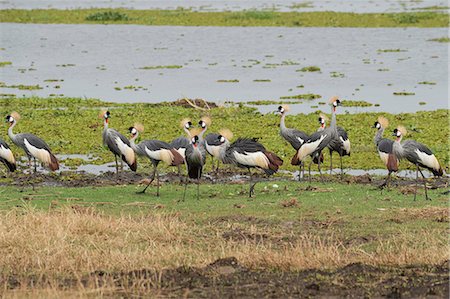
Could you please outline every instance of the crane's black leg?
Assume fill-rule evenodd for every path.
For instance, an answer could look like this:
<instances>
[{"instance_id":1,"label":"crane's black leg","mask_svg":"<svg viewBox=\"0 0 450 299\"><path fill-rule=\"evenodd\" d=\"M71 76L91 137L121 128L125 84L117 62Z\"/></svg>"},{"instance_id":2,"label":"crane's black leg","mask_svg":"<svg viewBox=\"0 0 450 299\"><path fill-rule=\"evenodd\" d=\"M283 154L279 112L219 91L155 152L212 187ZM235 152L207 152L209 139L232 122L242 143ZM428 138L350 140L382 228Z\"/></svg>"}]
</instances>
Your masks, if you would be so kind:
<instances>
[{"instance_id":1,"label":"crane's black leg","mask_svg":"<svg viewBox=\"0 0 450 299\"><path fill-rule=\"evenodd\" d=\"M340 159L341 171L341 181L343 178L343 168L342 155L340 155Z\"/></svg>"},{"instance_id":2,"label":"crane's black leg","mask_svg":"<svg viewBox=\"0 0 450 299\"><path fill-rule=\"evenodd\" d=\"M309 164L309 171L308 169L309 173L309 177L308 175L309 180L309 184L311 184L311 166L313 162L313 160L311 160Z\"/></svg>"},{"instance_id":3,"label":"crane's black leg","mask_svg":"<svg viewBox=\"0 0 450 299\"><path fill-rule=\"evenodd\" d=\"M301 181L302 168L303 162L300 162L299 170L298 181Z\"/></svg>"},{"instance_id":4,"label":"crane's black leg","mask_svg":"<svg viewBox=\"0 0 450 299\"><path fill-rule=\"evenodd\" d=\"M181 174L181 166L179 165L177 166L178 170L178 174L180 181L180 183L183 183L183 178Z\"/></svg>"},{"instance_id":5,"label":"crane's black leg","mask_svg":"<svg viewBox=\"0 0 450 299\"><path fill-rule=\"evenodd\" d=\"M123 160L121 160L120 163L120 170L123 171Z\"/></svg>"},{"instance_id":6,"label":"crane's black leg","mask_svg":"<svg viewBox=\"0 0 450 299\"><path fill-rule=\"evenodd\" d=\"M330 157L330 176L332 173L333 168L332 159L332 151L333 150L329 149ZM319 158L320 160L320 157Z\"/></svg>"},{"instance_id":7,"label":"crane's black leg","mask_svg":"<svg viewBox=\"0 0 450 299\"><path fill-rule=\"evenodd\" d=\"M323 183L323 177L320 166L321 162L320 164L320 159L319 157L318 164L318 168L320 175L321 182Z\"/></svg>"},{"instance_id":8,"label":"crane's black leg","mask_svg":"<svg viewBox=\"0 0 450 299\"><path fill-rule=\"evenodd\" d=\"M118 175L119 169L117 160L117 156L115 154L114 158L115 157L116 173L116 175Z\"/></svg>"},{"instance_id":9,"label":"crane's black leg","mask_svg":"<svg viewBox=\"0 0 450 299\"><path fill-rule=\"evenodd\" d=\"M249 188L249 197L251 198L254 192L254 184L252 187L252 178L251 169L249 168L248 167L250 179Z\"/></svg>"},{"instance_id":10,"label":"crane's black leg","mask_svg":"<svg viewBox=\"0 0 450 299\"><path fill-rule=\"evenodd\" d=\"M388 189L389 187L389 183L391 172L392 171L389 171L387 176L385 180L379 187L381 189L383 189L386 185Z\"/></svg>"},{"instance_id":11,"label":"crane's black leg","mask_svg":"<svg viewBox=\"0 0 450 299\"><path fill-rule=\"evenodd\" d=\"M200 175L201 177L200 173L201 169L199 168L198 167L197 182L197 200L199 200L199 196L200 190L199 192L200 180Z\"/></svg>"},{"instance_id":12,"label":"crane's black leg","mask_svg":"<svg viewBox=\"0 0 450 299\"><path fill-rule=\"evenodd\" d=\"M418 184L418 175L419 167L420 166L416 165L417 169L416 170L416 181L414 193L414 202L416 199Z\"/></svg>"},{"instance_id":13,"label":"crane's black leg","mask_svg":"<svg viewBox=\"0 0 450 299\"><path fill-rule=\"evenodd\" d=\"M34 171L36 174L37 170L37 167L36 158L33 158L34 164Z\"/></svg>"},{"instance_id":14,"label":"crane's black leg","mask_svg":"<svg viewBox=\"0 0 450 299\"><path fill-rule=\"evenodd\" d=\"M146 187L141 191L137 192L139 194L143 194L153 181L154 180L157 169L157 168L155 165L154 168L151 179L150 180Z\"/></svg>"},{"instance_id":15,"label":"crane's black leg","mask_svg":"<svg viewBox=\"0 0 450 299\"><path fill-rule=\"evenodd\" d=\"M425 194L425 198L426 200L430 200L431 202L431 198L428 197L427 192L426 179L424 175L420 169L419 167L418 169L423 179L424 185Z\"/></svg>"},{"instance_id":16,"label":"crane's black leg","mask_svg":"<svg viewBox=\"0 0 450 299\"><path fill-rule=\"evenodd\" d=\"M220 159L217 159L217 165L216 172L219 172Z\"/></svg>"},{"instance_id":17,"label":"crane's black leg","mask_svg":"<svg viewBox=\"0 0 450 299\"><path fill-rule=\"evenodd\" d=\"M158 198L160 195L160 191L159 193L160 185L159 177L159 173L156 167L157 184L157 194L156 194Z\"/></svg>"}]
</instances>

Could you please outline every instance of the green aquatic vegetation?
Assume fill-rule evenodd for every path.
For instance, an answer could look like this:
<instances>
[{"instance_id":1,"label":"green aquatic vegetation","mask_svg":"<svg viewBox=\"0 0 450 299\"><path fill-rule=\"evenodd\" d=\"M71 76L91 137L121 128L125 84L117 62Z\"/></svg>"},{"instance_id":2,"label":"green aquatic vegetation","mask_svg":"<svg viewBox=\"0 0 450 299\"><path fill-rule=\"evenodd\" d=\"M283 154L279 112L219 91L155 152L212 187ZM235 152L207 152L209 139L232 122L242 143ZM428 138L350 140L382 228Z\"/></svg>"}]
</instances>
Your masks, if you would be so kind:
<instances>
[{"instance_id":1,"label":"green aquatic vegetation","mask_svg":"<svg viewBox=\"0 0 450 299\"><path fill-rule=\"evenodd\" d=\"M237 79L220 79L215 82L224 83L237 83L240 81Z\"/></svg>"},{"instance_id":2,"label":"green aquatic vegetation","mask_svg":"<svg viewBox=\"0 0 450 299\"><path fill-rule=\"evenodd\" d=\"M424 7L412 8L412 10L445 10L450 9L450 7L446 6L438 6L434 5L436 6L428 6Z\"/></svg>"},{"instance_id":3,"label":"green aquatic vegetation","mask_svg":"<svg viewBox=\"0 0 450 299\"><path fill-rule=\"evenodd\" d=\"M418 82L418 84L427 85L436 85L436 82L426 81L421 81L423 82Z\"/></svg>"},{"instance_id":4,"label":"green aquatic vegetation","mask_svg":"<svg viewBox=\"0 0 450 299\"><path fill-rule=\"evenodd\" d=\"M179 69L183 67L184 66L178 65L160 65L156 66L148 66L140 67L139 69L147 70L160 69Z\"/></svg>"},{"instance_id":5,"label":"green aquatic vegetation","mask_svg":"<svg viewBox=\"0 0 450 299\"><path fill-rule=\"evenodd\" d=\"M253 82L271 82L271 80L269 79L254 79Z\"/></svg>"},{"instance_id":6,"label":"green aquatic vegetation","mask_svg":"<svg viewBox=\"0 0 450 299\"><path fill-rule=\"evenodd\" d=\"M416 95L415 94L414 92L406 92L402 91L404 92L393 92L393 95L404 96Z\"/></svg>"},{"instance_id":7,"label":"green aquatic vegetation","mask_svg":"<svg viewBox=\"0 0 450 299\"><path fill-rule=\"evenodd\" d=\"M286 104L298 104L301 102L297 101L286 101L268 100L259 100L255 101L250 101L246 102L246 104L251 105L272 105L279 104L277 105Z\"/></svg>"},{"instance_id":8,"label":"green aquatic vegetation","mask_svg":"<svg viewBox=\"0 0 450 299\"><path fill-rule=\"evenodd\" d=\"M343 73L332 71L334 72L330 72L330 77L337 78L344 78L345 76L345 74Z\"/></svg>"},{"instance_id":9,"label":"green aquatic vegetation","mask_svg":"<svg viewBox=\"0 0 450 299\"><path fill-rule=\"evenodd\" d=\"M296 70L296 72L317 72L321 70L319 67L315 66L307 66L309 67L304 67L300 69Z\"/></svg>"},{"instance_id":10,"label":"green aquatic vegetation","mask_svg":"<svg viewBox=\"0 0 450 299\"><path fill-rule=\"evenodd\" d=\"M97 12L92 14L90 14L85 18L87 21L104 22L128 21L129 17L124 13L123 13L116 11L105 11L101 12Z\"/></svg>"},{"instance_id":11,"label":"green aquatic vegetation","mask_svg":"<svg viewBox=\"0 0 450 299\"><path fill-rule=\"evenodd\" d=\"M304 85L299 85L297 86L295 87L297 88L304 88Z\"/></svg>"},{"instance_id":12,"label":"green aquatic vegetation","mask_svg":"<svg viewBox=\"0 0 450 299\"><path fill-rule=\"evenodd\" d=\"M419 101L419 105L426 105L426 102L421 101L420 103Z\"/></svg>"},{"instance_id":13,"label":"green aquatic vegetation","mask_svg":"<svg viewBox=\"0 0 450 299\"><path fill-rule=\"evenodd\" d=\"M342 100L341 102L342 106L347 107L368 107L373 106L373 104L369 102L365 101L351 100Z\"/></svg>"},{"instance_id":14,"label":"green aquatic vegetation","mask_svg":"<svg viewBox=\"0 0 450 299\"><path fill-rule=\"evenodd\" d=\"M299 95L285 96L280 97L280 99L303 99L310 100L317 99L321 98L321 95L315 94L297 94Z\"/></svg>"},{"instance_id":15,"label":"green aquatic vegetation","mask_svg":"<svg viewBox=\"0 0 450 299\"><path fill-rule=\"evenodd\" d=\"M63 79L48 79L44 80L44 82L62 82L65 80Z\"/></svg>"},{"instance_id":16,"label":"green aquatic vegetation","mask_svg":"<svg viewBox=\"0 0 450 299\"><path fill-rule=\"evenodd\" d=\"M306 8L313 8L314 6L312 2L310 1L306 1L304 2L298 3L294 3L289 6L289 8L293 9Z\"/></svg>"},{"instance_id":17,"label":"green aquatic vegetation","mask_svg":"<svg viewBox=\"0 0 450 299\"><path fill-rule=\"evenodd\" d=\"M44 89L39 85L26 85L22 84L14 85L7 85L6 83L2 82L0 82L0 87L5 88L10 88L22 90L33 90Z\"/></svg>"},{"instance_id":18,"label":"green aquatic vegetation","mask_svg":"<svg viewBox=\"0 0 450 299\"><path fill-rule=\"evenodd\" d=\"M72 67L76 65L74 64L69 64L71 63L67 64L61 64L55 65L58 67Z\"/></svg>"},{"instance_id":19,"label":"green aquatic vegetation","mask_svg":"<svg viewBox=\"0 0 450 299\"><path fill-rule=\"evenodd\" d=\"M260 26L305 27L407 27L411 26L418 27L448 27L449 23L448 13L438 12L377 13L357 13L324 11L320 12L283 12L249 11L201 12L185 10L138 10L118 8L119 9L84 9L66 10L46 9L24 10L12 9L0 10L0 21L14 23L52 23L69 24L92 23L116 23L150 25L197 26ZM85 20L90 15L101 15L107 12L127 15L127 19L117 20L106 20L100 16L99 20Z\"/></svg>"},{"instance_id":20,"label":"green aquatic vegetation","mask_svg":"<svg viewBox=\"0 0 450 299\"><path fill-rule=\"evenodd\" d=\"M184 134L179 125L181 119L190 117L194 122L207 113L211 118L212 123L207 132L216 132L223 128L230 128L236 137L258 137L268 150L275 151L285 162L281 169L298 170L289 163L295 151L279 136L279 116L272 114L263 115L245 103L241 103L228 107L219 107L206 111L178 106L173 103L161 103L157 104L143 103L120 104L92 99L53 97L46 98L34 97L1 97L0 102L0 116L5 116L13 111L18 111L22 117L15 129L15 133L26 132L36 134L45 140L56 154L90 154L99 159L88 163L95 164L102 164L115 161L110 152L102 146L102 120L98 118L99 111L108 108L111 112L110 126L125 135L129 127L136 122L142 123L146 128L141 135L142 139L155 139L169 141ZM338 110L337 120L339 125L346 129L352 144L352 156L344 159L345 167L361 169L379 168L384 169L384 165L378 157L373 142L373 135L370 128L379 115L386 116L392 125L389 130L400 124L408 128L413 127L418 128L421 132L411 131L407 137L426 143L433 151L443 166L450 165L446 140L450 139L450 130L442 130L442 124L449 122L449 110L425 111L398 114L378 113L345 114L343 110ZM290 115L286 117L286 126L314 133L317 129L317 113ZM23 156L23 150L11 145L16 157ZM6 124L0 132L0 138L8 140ZM148 171L148 167L142 167L144 159L139 159L140 171ZM321 110L329 114L330 107L321 105ZM402 163L401 170L410 166L406 163ZM273 103L273 111L280 104ZM208 159L207 170L211 167ZM391 138L386 134L386 138Z\"/></svg>"},{"instance_id":21,"label":"green aquatic vegetation","mask_svg":"<svg viewBox=\"0 0 450 299\"><path fill-rule=\"evenodd\" d=\"M442 37L440 38L436 38L430 39L427 41L432 41L442 43L449 43L450 41L450 37Z\"/></svg>"},{"instance_id":22,"label":"green aquatic vegetation","mask_svg":"<svg viewBox=\"0 0 450 299\"><path fill-rule=\"evenodd\" d=\"M379 68L381 69L377 69L377 71L382 72L390 71L390 69L388 68Z\"/></svg>"},{"instance_id":23,"label":"green aquatic vegetation","mask_svg":"<svg viewBox=\"0 0 450 299\"><path fill-rule=\"evenodd\" d=\"M407 52L407 50L400 49L396 48L398 49L378 49L377 52L383 53L398 52Z\"/></svg>"},{"instance_id":24,"label":"green aquatic vegetation","mask_svg":"<svg viewBox=\"0 0 450 299\"><path fill-rule=\"evenodd\" d=\"M0 67L3 67L8 65L12 65L12 62L8 61L2 61L4 62L0 62Z\"/></svg>"}]
</instances>

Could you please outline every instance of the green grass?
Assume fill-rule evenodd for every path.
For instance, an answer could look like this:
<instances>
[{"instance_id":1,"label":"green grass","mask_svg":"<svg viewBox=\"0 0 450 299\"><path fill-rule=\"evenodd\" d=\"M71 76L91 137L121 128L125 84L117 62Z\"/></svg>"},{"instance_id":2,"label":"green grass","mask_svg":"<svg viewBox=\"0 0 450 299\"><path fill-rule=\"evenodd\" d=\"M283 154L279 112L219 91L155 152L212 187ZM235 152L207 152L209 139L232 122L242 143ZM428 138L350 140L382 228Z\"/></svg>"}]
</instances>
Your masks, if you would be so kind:
<instances>
[{"instance_id":1,"label":"green grass","mask_svg":"<svg viewBox=\"0 0 450 299\"><path fill-rule=\"evenodd\" d=\"M449 43L450 41L450 37L442 37L440 38L436 38L430 39L427 41L432 41L442 43Z\"/></svg>"},{"instance_id":2,"label":"green grass","mask_svg":"<svg viewBox=\"0 0 450 299\"><path fill-rule=\"evenodd\" d=\"M145 103L123 104L104 102L93 99L69 98L41 98L37 97L13 98L7 95L0 99L0 116L4 117L13 111L19 112L23 116L15 128L15 133L26 132L33 133L45 139L56 154L92 154L99 159L91 163L100 164L113 161L113 157L107 148L102 146L102 120L98 118L99 110L108 108L111 112L110 126L126 135L130 126L139 121L146 127L141 136L142 139L155 139L169 141L184 134L178 123L185 117L192 118L194 124L202 116L208 114L213 121L207 132L216 132L223 128L227 128L233 131L235 137L255 137L270 150L280 156L285 162L281 169L291 170L298 169L290 165L290 160L294 154L294 149L279 136L279 128L280 116L273 114L262 115L254 108L246 107L243 103L239 106L213 108L207 112L173 105L173 103L149 104ZM450 138L449 129L441 126L448 123L449 110L426 111L414 113L391 114L387 113L374 113L344 114L344 109L338 110L337 120L339 125L346 129L352 144L352 156L343 158L345 167L360 169L385 168L378 156L373 143L374 130L370 128L380 114L387 117L391 124L384 136L391 139L390 131L400 124L405 125L409 132L407 137L425 143L434 153L444 167L448 167L449 161L447 142ZM313 133L318 127L318 113L290 115L286 117L286 126ZM0 138L9 141L6 123L0 131ZM23 151L12 145L13 151L17 157L23 155ZM319 107L329 116L330 108L326 105ZM148 163L147 159L139 159L140 168ZM402 168L410 167L408 163L402 163ZM274 104L275 111L278 104ZM207 163L208 169L211 163Z\"/></svg>"},{"instance_id":3,"label":"green grass","mask_svg":"<svg viewBox=\"0 0 450 299\"><path fill-rule=\"evenodd\" d=\"M176 10L139 10L117 9L91 9L61 10L51 9L21 10L9 9L0 11L0 21L18 23L60 23L64 24L97 23L109 23L155 25L196 26L274 26L297 27L407 27L411 26L418 27L449 27L449 21L448 14L436 12L381 13L364 13L360 14L340 12L285 12L263 11L215 12L196 12L182 9Z\"/></svg>"}]
</instances>

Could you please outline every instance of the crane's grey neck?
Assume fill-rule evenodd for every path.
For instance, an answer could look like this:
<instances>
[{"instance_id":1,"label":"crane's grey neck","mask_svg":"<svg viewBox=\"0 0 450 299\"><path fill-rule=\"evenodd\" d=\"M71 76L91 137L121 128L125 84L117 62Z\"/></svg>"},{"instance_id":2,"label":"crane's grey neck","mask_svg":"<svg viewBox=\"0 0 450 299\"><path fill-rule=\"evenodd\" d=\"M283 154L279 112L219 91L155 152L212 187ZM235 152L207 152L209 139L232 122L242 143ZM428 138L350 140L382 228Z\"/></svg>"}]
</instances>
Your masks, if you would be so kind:
<instances>
[{"instance_id":1,"label":"crane's grey neck","mask_svg":"<svg viewBox=\"0 0 450 299\"><path fill-rule=\"evenodd\" d=\"M137 140L138 134L138 133L136 134L132 137L129 139L131 148L136 152L138 151L138 148L136 144L135 143L136 138Z\"/></svg>"},{"instance_id":2,"label":"crane's grey neck","mask_svg":"<svg viewBox=\"0 0 450 299\"><path fill-rule=\"evenodd\" d=\"M380 129L378 129L375 135L374 140L375 145L379 145L378 144L383 137L384 129L382 126Z\"/></svg>"},{"instance_id":3,"label":"crane's grey neck","mask_svg":"<svg viewBox=\"0 0 450 299\"><path fill-rule=\"evenodd\" d=\"M336 129L336 113L335 108L336 107L332 106L332 116L331 120L330 125L331 128Z\"/></svg>"},{"instance_id":4,"label":"crane's grey neck","mask_svg":"<svg viewBox=\"0 0 450 299\"><path fill-rule=\"evenodd\" d=\"M285 119L286 114L284 112L281 117L280 124L280 129L281 131L286 130Z\"/></svg>"},{"instance_id":5,"label":"crane's grey neck","mask_svg":"<svg viewBox=\"0 0 450 299\"><path fill-rule=\"evenodd\" d=\"M10 139L14 141L15 140L15 136L16 136L13 132L13 128L16 124L16 123L15 119L8 129L8 135L10 138Z\"/></svg>"},{"instance_id":6,"label":"crane's grey neck","mask_svg":"<svg viewBox=\"0 0 450 299\"><path fill-rule=\"evenodd\" d=\"M108 122L106 118L104 118L104 130L108 129Z\"/></svg>"},{"instance_id":7,"label":"crane's grey neck","mask_svg":"<svg viewBox=\"0 0 450 299\"><path fill-rule=\"evenodd\" d=\"M199 140L201 141L203 140L203 136L207 129L207 126L204 126L206 127L202 129L202 130L198 135Z\"/></svg>"},{"instance_id":8,"label":"crane's grey neck","mask_svg":"<svg viewBox=\"0 0 450 299\"><path fill-rule=\"evenodd\" d=\"M188 129L185 127L183 128L185 132L189 139L191 138L191 135L189 129Z\"/></svg>"},{"instance_id":9,"label":"crane's grey neck","mask_svg":"<svg viewBox=\"0 0 450 299\"><path fill-rule=\"evenodd\" d=\"M401 143L401 137L398 138L397 137L393 144L393 148L394 154L398 157L396 158L402 159L404 156L404 151L403 147Z\"/></svg>"}]
</instances>

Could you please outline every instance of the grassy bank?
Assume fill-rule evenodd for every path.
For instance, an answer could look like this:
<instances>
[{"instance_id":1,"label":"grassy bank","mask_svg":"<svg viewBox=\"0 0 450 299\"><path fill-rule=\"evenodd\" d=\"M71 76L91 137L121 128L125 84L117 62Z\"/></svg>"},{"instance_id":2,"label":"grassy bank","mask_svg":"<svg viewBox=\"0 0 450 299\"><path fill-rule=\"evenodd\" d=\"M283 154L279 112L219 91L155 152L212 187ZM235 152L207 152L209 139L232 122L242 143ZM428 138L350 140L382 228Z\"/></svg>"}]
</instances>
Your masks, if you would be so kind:
<instances>
[{"instance_id":1,"label":"grassy bank","mask_svg":"<svg viewBox=\"0 0 450 299\"><path fill-rule=\"evenodd\" d=\"M151 25L194 26L272 26L295 27L449 27L449 18L447 13L429 12L387 13L364 13L328 12L284 12L262 11L220 12L196 12L188 10L160 10L94 9L62 10L49 9L23 10L8 9L0 11L0 21L18 23L71 24L128 24Z\"/></svg>"},{"instance_id":2,"label":"grassy bank","mask_svg":"<svg viewBox=\"0 0 450 299\"><path fill-rule=\"evenodd\" d=\"M330 269L358 262L375 266L385 265L394 266L417 264L437 265L447 258L448 200L445 195L440 195L441 190L430 190L433 201L413 201L410 194L403 195L400 189L381 192L368 185L329 184L310 189L306 183L276 181L257 185L257 199L249 200L246 196L247 185L205 185L201 186L202 200L195 200L191 186L186 202L177 203L184 188L176 183L162 186L162 198L156 198L152 195L136 195L134 186L68 188L42 187L33 192L29 189L19 190L15 187L2 188L0 207L0 265L0 282L12 284L20 289L35 288L65 289L78 288L85 292L116 291L113 283L100 286L86 286L88 274L98 270L117 273L141 269L161 270L176 267L204 266L216 259L233 256L247 268L292 272L313 268ZM158 288L160 281L157 275L142 282L128 285L129 290L142 292Z\"/></svg>"},{"instance_id":3,"label":"grassy bank","mask_svg":"<svg viewBox=\"0 0 450 299\"><path fill-rule=\"evenodd\" d=\"M101 135L103 127L102 120L97 117L101 108L109 108L112 115L110 126L124 134L128 134L128 128L136 122L144 123L145 129L141 139L157 139L169 142L184 133L179 125L180 120L187 117L196 122L203 115L209 115L213 121L207 132L216 132L223 128L227 128L233 131L235 137L256 137L270 150L278 154L285 162L281 169L293 170L297 169L290 165L290 160L294 154L294 149L279 136L279 116L272 114L262 115L253 108L245 107L220 107L205 111L177 106L172 103L158 104L121 104L75 98L6 98L0 99L0 115L5 116L13 111L17 111L23 116L15 128L15 133L26 132L33 133L45 139L56 154L92 154L99 159L88 163L99 164L113 161L113 157L107 148L103 148ZM375 131L371 127L379 115L384 115L392 124L385 133L386 138L392 138L389 133L399 124L405 125L409 132L407 137L427 144L435 153L441 164L448 169L449 161L447 142L450 138L450 132L446 126L449 116L449 110L439 110L428 112L407 113L395 115L384 113L338 114L338 124L347 130L352 144L352 155L344 159L344 165L349 168L360 169L384 168L372 142ZM311 133L318 129L318 113L287 115L286 125ZM85 162L79 159L73 159L65 162L75 166ZM0 137L8 141L7 127L5 123ZM11 146L17 157L24 155L21 149ZM148 165L146 159L139 159L140 166ZM325 154L325 166L329 164L328 154ZM400 166L403 169L411 166L405 162ZM329 113L329 107L324 106L325 113ZM208 169L211 164L207 162Z\"/></svg>"}]
</instances>

